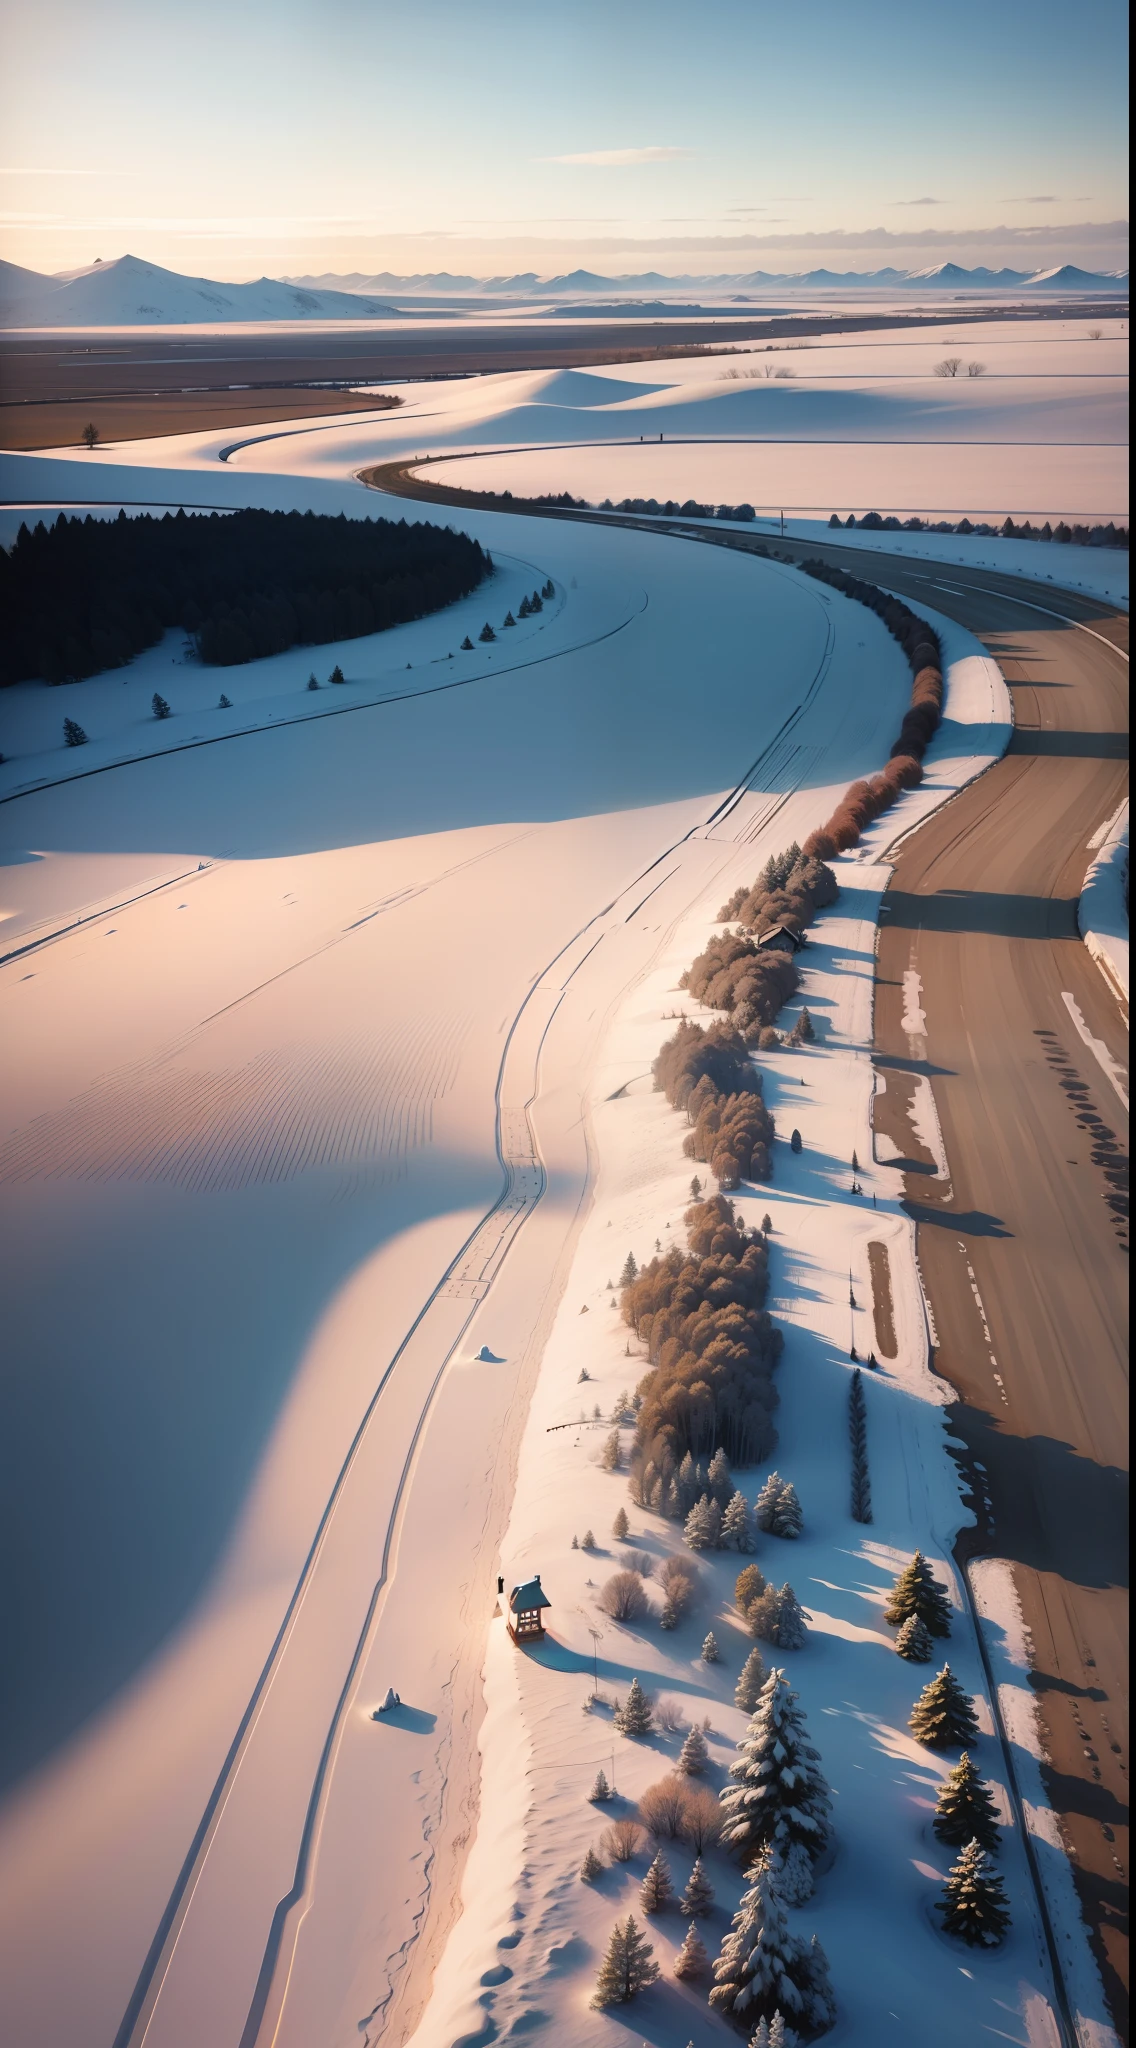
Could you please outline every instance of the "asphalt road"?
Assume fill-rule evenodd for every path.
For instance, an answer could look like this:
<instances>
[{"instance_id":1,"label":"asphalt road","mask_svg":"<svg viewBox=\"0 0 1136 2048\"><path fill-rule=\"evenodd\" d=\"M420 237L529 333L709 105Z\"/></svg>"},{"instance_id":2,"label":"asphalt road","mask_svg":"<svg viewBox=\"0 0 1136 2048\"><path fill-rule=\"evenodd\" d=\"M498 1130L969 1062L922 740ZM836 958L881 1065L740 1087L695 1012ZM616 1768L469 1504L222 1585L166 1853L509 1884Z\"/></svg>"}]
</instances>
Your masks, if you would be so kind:
<instances>
[{"instance_id":1,"label":"asphalt road","mask_svg":"<svg viewBox=\"0 0 1136 2048\"><path fill-rule=\"evenodd\" d=\"M1127 1604L1128 1112L1128 1018L1078 937L1075 911L1094 831L1114 812L1128 785L1127 615L1035 581L870 551L759 538L789 559L815 553L960 621L1001 663L1014 701L1015 733L1007 755L899 847L881 922L875 1004L875 1060L887 1084L876 1118L905 1154L905 1200L917 1223L918 1254L936 1325L935 1365L960 1395L949 1416L979 1521L958 1543L960 1559L983 1555L1010 1559L1032 1645L1051 1801L1064 1831L1110 2004L1122 2034L1127 2034L1128 1734ZM930 1077L952 1178L945 1190L906 1115L917 1076ZM904 973L920 976L927 1037L914 1041L902 1028ZM384 486L441 498L439 485L387 475ZM752 548L749 536L688 529L710 543Z\"/></svg>"}]
</instances>

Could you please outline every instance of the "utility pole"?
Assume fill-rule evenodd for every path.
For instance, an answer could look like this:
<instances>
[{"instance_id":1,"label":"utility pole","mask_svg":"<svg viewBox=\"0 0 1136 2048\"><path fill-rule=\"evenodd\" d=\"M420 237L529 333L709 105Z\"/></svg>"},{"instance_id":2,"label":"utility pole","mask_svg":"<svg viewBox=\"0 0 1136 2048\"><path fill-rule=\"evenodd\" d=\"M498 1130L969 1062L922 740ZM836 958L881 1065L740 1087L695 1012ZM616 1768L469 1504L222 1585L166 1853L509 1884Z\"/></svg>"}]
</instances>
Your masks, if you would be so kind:
<instances>
[{"instance_id":1,"label":"utility pole","mask_svg":"<svg viewBox=\"0 0 1136 2048\"><path fill-rule=\"evenodd\" d=\"M780 510L780 537L784 538L785 530L784 509Z\"/></svg>"}]
</instances>

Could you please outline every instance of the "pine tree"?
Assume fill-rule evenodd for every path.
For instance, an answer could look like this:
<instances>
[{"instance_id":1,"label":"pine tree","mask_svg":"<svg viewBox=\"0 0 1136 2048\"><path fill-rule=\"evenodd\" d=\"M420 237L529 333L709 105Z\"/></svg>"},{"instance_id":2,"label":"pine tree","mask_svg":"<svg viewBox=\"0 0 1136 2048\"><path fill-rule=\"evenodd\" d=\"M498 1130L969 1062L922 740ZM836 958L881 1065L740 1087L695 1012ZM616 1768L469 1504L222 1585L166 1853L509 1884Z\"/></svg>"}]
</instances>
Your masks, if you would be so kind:
<instances>
[{"instance_id":1,"label":"pine tree","mask_svg":"<svg viewBox=\"0 0 1136 2048\"><path fill-rule=\"evenodd\" d=\"M791 1842L787 1848L775 1843L766 1844L760 1852L752 1867L767 1869L782 1902L794 1908L806 1902L815 1892L815 1875L813 1861L807 1849L799 1842Z\"/></svg>"},{"instance_id":2,"label":"pine tree","mask_svg":"<svg viewBox=\"0 0 1136 2048\"><path fill-rule=\"evenodd\" d=\"M634 1737L642 1736L651 1732L653 1727L653 1703L641 1687L637 1677L633 1677L631 1686L625 1700L614 1712L614 1725L619 1733Z\"/></svg>"},{"instance_id":3,"label":"pine tree","mask_svg":"<svg viewBox=\"0 0 1136 2048\"><path fill-rule=\"evenodd\" d=\"M698 1176L696 1175L692 1177L690 1185L690 1193L692 1201L697 1202L700 1198L702 1190L702 1184Z\"/></svg>"},{"instance_id":4,"label":"pine tree","mask_svg":"<svg viewBox=\"0 0 1136 2048\"><path fill-rule=\"evenodd\" d=\"M772 1533L774 1516L784 1483L779 1474L775 1471L768 1475L760 1490L755 1505L755 1518L759 1529L766 1533Z\"/></svg>"},{"instance_id":5,"label":"pine tree","mask_svg":"<svg viewBox=\"0 0 1136 2048\"><path fill-rule=\"evenodd\" d=\"M659 1848L642 1882L640 1896L642 1908L646 1913L657 1913L674 1903L674 1888L670 1869L663 1852Z\"/></svg>"},{"instance_id":6,"label":"pine tree","mask_svg":"<svg viewBox=\"0 0 1136 2048\"><path fill-rule=\"evenodd\" d=\"M65 745L70 748L80 746L88 743L88 737L84 729L72 718L66 717L63 722L63 730Z\"/></svg>"},{"instance_id":7,"label":"pine tree","mask_svg":"<svg viewBox=\"0 0 1136 2048\"><path fill-rule=\"evenodd\" d=\"M510 628L515 627L516 621L511 611L509 609L503 622L503 628Z\"/></svg>"},{"instance_id":8,"label":"pine tree","mask_svg":"<svg viewBox=\"0 0 1136 2048\"><path fill-rule=\"evenodd\" d=\"M546 599L551 599L555 594L555 587L553 579L550 576L542 588L542 596Z\"/></svg>"},{"instance_id":9,"label":"pine tree","mask_svg":"<svg viewBox=\"0 0 1136 2048\"><path fill-rule=\"evenodd\" d=\"M496 633L488 621L484 624L479 636L479 640L484 643L491 642L496 640Z\"/></svg>"},{"instance_id":10,"label":"pine tree","mask_svg":"<svg viewBox=\"0 0 1136 2048\"><path fill-rule=\"evenodd\" d=\"M613 1535L619 1540L625 1539L629 1532L629 1519L624 1507L620 1506L613 1521L612 1528Z\"/></svg>"},{"instance_id":11,"label":"pine tree","mask_svg":"<svg viewBox=\"0 0 1136 2048\"><path fill-rule=\"evenodd\" d=\"M781 2012L777 2011L773 2016L769 2025L768 2040L769 2048L797 2048L797 2035L789 2029Z\"/></svg>"},{"instance_id":12,"label":"pine tree","mask_svg":"<svg viewBox=\"0 0 1136 2048\"><path fill-rule=\"evenodd\" d=\"M696 1724L689 1731L684 1741L678 1760L678 1770L688 1775L702 1775L706 1769L709 1759L708 1749L703 1731Z\"/></svg>"},{"instance_id":13,"label":"pine tree","mask_svg":"<svg viewBox=\"0 0 1136 2048\"><path fill-rule=\"evenodd\" d=\"M684 1540L688 1546L696 1551L704 1551L716 1548L721 1531L721 1511L708 1494L704 1494L687 1515L684 1527Z\"/></svg>"},{"instance_id":14,"label":"pine tree","mask_svg":"<svg viewBox=\"0 0 1136 2048\"><path fill-rule=\"evenodd\" d=\"M796 1490L791 1482L784 1482L773 1508L770 1532L782 1538L794 1540L800 1536L803 1528L803 1516Z\"/></svg>"},{"instance_id":15,"label":"pine tree","mask_svg":"<svg viewBox=\"0 0 1136 2048\"><path fill-rule=\"evenodd\" d=\"M803 1007L794 1027L792 1037L801 1043L814 1043L816 1035L814 1027L807 1007Z\"/></svg>"},{"instance_id":16,"label":"pine tree","mask_svg":"<svg viewBox=\"0 0 1136 2048\"><path fill-rule=\"evenodd\" d=\"M774 1587L766 1587L764 1591L750 1603L747 1609L747 1618L752 1635L759 1640L776 1645L779 1640L779 1622L780 1606L779 1595Z\"/></svg>"},{"instance_id":17,"label":"pine tree","mask_svg":"<svg viewBox=\"0 0 1136 2048\"><path fill-rule=\"evenodd\" d=\"M341 685L345 683L345 677L341 667L336 663L329 677L329 683L332 685Z\"/></svg>"},{"instance_id":18,"label":"pine tree","mask_svg":"<svg viewBox=\"0 0 1136 2048\"><path fill-rule=\"evenodd\" d=\"M802 1149L802 1142L801 1135L798 1129L794 1128L791 1135L790 1143L792 1152L796 1154L800 1153Z\"/></svg>"},{"instance_id":19,"label":"pine tree","mask_svg":"<svg viewBox=\"0 0 1136 2048\"><path fill-rule=\"evenodd\" d=\"M588 1529L581 1539L581 1548L586 1551L590 1551L595 1550L596 1546L595 1538L591 1529Z\"/></svg>"},{"instance_id":20,"label":"pine tree","mask_svg":"<svg viewBox=\"0 0 1136 2048\"><path fill-rule=\"evenodd\" d=\"M951 1624L950 1604L946 1594L935 1578L930 1566L921 1552L917 1551L910 1562L896 1578L885 1614L886 1620L894 1625L903 1623L914 1613L919 1615L933 1637L944 1638L950 1636Z\"/></svg>"},{"instance_id":21,"label":"pine tree","mask_svg":"<svg viewBox=\"0 0 1136 2048\"><path fill-rule=\"evenodd\" d=\"M807 1946L790 1933L783 1908L767 1872L759 1871L745 1892L713 1972L716 1980L708 1998L712 2007L747 2029L763 2018L771 2023L774 2015L788 2013L812 2032L830 2025L835 2014L826 1960L817 1942Z\"/></svg>"},{"instance_id":22,"label":"pine tree","mask_svg":"<svg viewBox=\"0 0 1136 2048\"><path fill-rule=\"evenodd\" d=\"M463 640L460 647L460 651L473 651L473 643L468 634Z\"/></svg>"},{"instance_id":23,"label":"pine tree","mask_svg":"<svg viewBox=\"0 0 1136 2048\"><path fill-rule=\"evenodd\" d=\"M306 688L309 692L318 691L320 686L314 672L310 672Z\"/></svg>"},{"instance_id":24,"label":"pine tree","mask_svg":"<svg viewBox=\"0 0 1136 2048\"><path fill-rule=\"evenodd\" d=\"M681 1982L705 1977L709 1966L709 1957L696 1925L692 1919L682 1944L675 1957L673 1965L673 1973Z\"/></svg>"},{"instance_id":25,"label":"pine tree","mask_svg":"<svg viewBox=\"0 0 1136 2048\"><path fill-rule=\"evenodd\" d=\"M705 1873L702 1857L698 1855L679 1904L680 1911L690 1917L703 1917L710 1912L714 1898L713 1888Z\"/></svg>"},{"instance_id":26,"label":"pine tree","mask_svg":"<svg viewBox=\"0 0 1136 2048\"><path fill-rule=\"evenodd\" d=\"M735 1688L734 1702L742 1711L751 1714L755 1711L768 1676L765 1664L760 1651L755 1647L749 1654L743 1666Z\"/></svg>"},{"instance_id":27,"label":"pine tree","mask_svg":"<svg viewBox=\"0 0 1136 2048\"><path fill-rule=\"evenodd\" d=\"M602 1469L611 1472L619 1471L621 1464L621 1447L618 1429L613 1429L605 1443L601 1458Z\"/></svg>"},{"instance_id":28,"label":"pine tree","mask_svg":"<svg viewBox=\"0 0 1136 2048\"><path fill-rule=\"evenodd\" d=\"M591 1803L607 1803L612 1796L610 1787L602 1767L598 1772L588 1797Z\"/></svg>"},{"instance_id":29,"label":"pine tree","mask_svg":"<svg viewBox=\"0 0 1136 2048\"><path fill-rule=\"evenodd\" d=\"M592 2002L594 2008L599 2009L630 2001L638 1992L657 1981L660 1972L653 1958L653 1948L639 1929L633 1915L624 1923L617 1923L610 1937L607 1952L601 1965Z\"/></svg>"},{"instance_id":30,"label":"pine tree","mask_svg":"<svg viewBox=\"0 0 1136 2048\"><path fill-rule=\"evenodd\" d=\"M720 1793L724 1816L722 1842L748 1862L765 1843L773 1844L785 1853L792 1842L800 1842L815 1858L828 1839L830 1800L818 1753L808 1740L804 1715L783 1671L772 1671L728 1775L733 1782Z\"/></svg>"},{"instance_id":31,"label":"pine tree","mask_svg":"<svg viewBox=\"0 0 1136 2048\"><path fill-rule=\"evenodd\" d=\"M712 1458L707 1473L707 1488L712 1497L716 1500L721 1508L725 1508L735 1490L725 1452L720 1446Z\"/></svg>"},{"instance_id":32,"label":"pine tree","mask_svg":"<svg viewBox=\"0 0 1136 2048\"><path fill-rule=\"evenodd\" d=\"M606 1866L590 1846L585 1854L580 1870L580 1880L591 1884L604 1874Z\"/></svg>"},{"instance_id":33,"label":"pine tree","mask_svg":"<svg viewBox=\"0 0 1136 2048\"><path fill-rule=\"evenodd\" d=\"M171 716L171 708L167 700L160 693L155 692L152 697L152 712L155 719L160 721L167 719Z\"/></svg>"},{"instance_id":34,"label":"pine tree","mask_svg":"<svg viewBox=\"0 0 1136 2048\"><path fill-rule=\"evenodd\" d=\"M1001 1839L997 1805L989 1788L982 1780L968 1752L964 1751L958 1763L952 1767L939 1789L933 1828L938 1839L952 1846L961 1847L974 1839L987 1851L996 1850Z\"/></svg>"},{"instance_id":35,"label":"pine tree","mask_svg":"<svg viewBox=\"0 0 1136 2048\"><path fill-rule=\"evenodd\" d=\"M979 1731L971 1700L954 1676L948 1664L922 1690L909 1719L909 1727L917 1739L934 1748L967 1746L977 1739Z\"/></svg>"},{"instance_id":36,"label":"pine tree","mask_svg":"<svg viewBox=\"0 0 1136 2048\"><path fill-rule=\"evenodd\" d=\"M750 1553L757 1547L753 1519L748 1503L740 1490L735 1490L726 1507L722 1522L721 1539L721 1549L743 1553Z\"/></svg>"},{"instance_id":37,"label":"pine tree","mask_svg":"<svg viewBox=\"0 0 1136 2048\"><path fill-rule=\"evenodd\" d=\"M798 1650L807 1645L808 1631L805 1615L790 1584L786 1582L778 1592L777 1633L777 1644L781 1649Z\"/></svg>"},{"instance_id":38,"label":"pine tree","mask_svg":"<svg viewBox=\"0 0 1136 2048\"><path fill-rule=\"evenodd\" d=\"M767 1584L764 1575L756 1564L750 1564L742 1569L735 1583L735 1603L740 1613L746 1614L752 1602L766 1590Z\"/></svg>"},{"instance_id":39,"label":"pine tree","mask_svg":"<svg viewBox=\"0 0 1136 2048\"><path fill-rule=\"evenodd\" d=\"M761 1229L763 1234L767 1239L773 1230L773 1225L771 1217L767 1211L763 1216L761 1224Z\"/></svg>"},{"instance_id":40,"label":"pine tree","mask_svg":"<svg viewBox=\"0 0 1136 2048\"><path fill-rule=\"evenodd\" d=\"M943 1920L944 1931L960 1938L971 1946L994 1947L1003 1941L1010 1925L1010 1916L1002 1880L992 1868L986 1853L977 1839L973 1839L963 1849L947 1877L937 1909Z\"/></svg>"},{"instance_id":41,"label":"pine tree","mask_svg":"<svg viewBox=\"0 0 1136 2048\"><path fill-rule=\"evenodd\" d=\"M701 1658L704 1663L711 1664L719 1661L719 1649L714 1635L711 1630L705 1637L701 1651Z\"/></svg>"},{"instance_id":42,"label":"pine tree","mask_svg":"<svg viewBox=\"0 0 1136 2048\"><path fill-rule=\"evenodd\" d=\"M218 702L218 708L223 709L232 708L232 703L227 694L222 693Z\"/></svg>"},{"instance_id":43,"label":"pine tree","mask_svg":"<svg viewBox=\"0 0 1136 2048\"><path fill-rule=\"evenodd\" d=\"M898 1655L909 1661L924 1663L931 1661L934 1653L932 1638L925 1624L917 1614L913 1614L904 1622L897 1635L895 1646Z\"/></svg>"},{"instance_id":44,"label":"pine tree","mask_svg":"<svg viewBox=\"0 0 1136 2048\"><path fill-rule=\"evenodd\" d=\"M638 1266L633 1252L629 1251L620 1275L620 1288L632 1285L638 1274Z\"/></svg>"},{"instance_id":45,"label":"pine tree","mask_svg":"<svg viewBox=\"0 0 1136 2048\"><path fill-rule=\"evenodd\" d=\"M872 1519L870 1483L867 1455L866 1406L861 1373L858 1366L851 1376L849 1396L849 1430L852 1460L851 1493L851 1511L853 1519L862 1524L869 1524Z\"/></svg>"},{"instance_id":46,"label":"pine tree","mask_svg":"<svg viewBox=\"0 0 1136 2048\"><path fill-rule=\"evenodd\" d=\"M573 1534L571 1541L571 1548L575 1550L579 1550L579 1540L577 1535Z\"/></svg>"}]
</instances>

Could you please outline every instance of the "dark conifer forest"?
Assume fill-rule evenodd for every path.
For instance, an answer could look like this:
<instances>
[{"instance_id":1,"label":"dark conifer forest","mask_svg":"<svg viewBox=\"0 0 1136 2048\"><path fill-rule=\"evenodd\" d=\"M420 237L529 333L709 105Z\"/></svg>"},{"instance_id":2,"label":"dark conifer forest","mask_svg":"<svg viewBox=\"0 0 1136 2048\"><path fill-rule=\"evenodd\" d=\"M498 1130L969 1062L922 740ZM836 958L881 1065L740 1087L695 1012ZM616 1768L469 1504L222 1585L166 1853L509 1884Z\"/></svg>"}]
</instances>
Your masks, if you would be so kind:
<instances>
[{"instance_id":1,"label":"dark conifer forest","mask_svg":"<svg viewBox=\"0 0 1136 2048\"><path fill-rule=\"evenodd\" d=\"M366 635L431 613L474 591L493 566L480 545L465 534L430 524L241 509L233 513L70 519L62 514L52 527L22 528L11 552L0 551L0 685L36 678L60 684L124 665L174 626L193 637L202 662L226 667L281 652L297 644L320 644Z\"/></svg>"}]
</instances>

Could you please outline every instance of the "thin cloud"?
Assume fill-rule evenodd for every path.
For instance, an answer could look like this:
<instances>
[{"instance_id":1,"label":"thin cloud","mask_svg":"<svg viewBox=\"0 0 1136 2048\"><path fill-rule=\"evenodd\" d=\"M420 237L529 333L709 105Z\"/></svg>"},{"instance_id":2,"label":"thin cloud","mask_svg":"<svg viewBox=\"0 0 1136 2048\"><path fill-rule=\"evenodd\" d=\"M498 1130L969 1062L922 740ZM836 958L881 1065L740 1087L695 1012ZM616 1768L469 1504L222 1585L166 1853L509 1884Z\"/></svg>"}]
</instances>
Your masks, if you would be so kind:
<instances>
[{"instance_id":1,"label":"thin cloud","mask_svg":"<svg viewBox=\"0 0 1136 2048\"><path fill-rule=\"evenodd\" d=\"M914 199L893 201L889 204L901 207L920 207L937 206L946 203L940 199L928 195Z\"/></svg>"},{"instance_id":2,"label":"thin cloud","mask_svg":"<svg viewBox=\"0 0 1136 2048\"><path fill-rule=\"evenodd\" d=\"M645 146L633 148L610 149L557 155L536 159L543 162L602 167L611 166L625 166L687 158L695 154L691 149L671 146Z\"/></svg>"}]
</instances>

